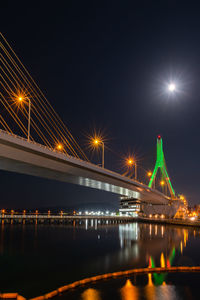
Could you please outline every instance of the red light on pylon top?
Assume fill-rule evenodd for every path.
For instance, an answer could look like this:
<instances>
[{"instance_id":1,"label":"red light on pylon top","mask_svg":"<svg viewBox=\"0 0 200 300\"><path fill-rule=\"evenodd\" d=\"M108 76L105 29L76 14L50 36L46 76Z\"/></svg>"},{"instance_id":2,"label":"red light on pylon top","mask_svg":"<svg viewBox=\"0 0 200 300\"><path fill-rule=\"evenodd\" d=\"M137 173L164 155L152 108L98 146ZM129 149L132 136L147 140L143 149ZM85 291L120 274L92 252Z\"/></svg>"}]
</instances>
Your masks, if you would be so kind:
<instances>
[{"instance_id":1,"label":"red light on pylon top","mask_svg":"<svg viewBox=\"0 0 200 300\"><path fill-rule=\"evenodd\" d=\"M160 139L161 139L161 135L158 135L157 138Z\"/></svg>"}]
</instances>

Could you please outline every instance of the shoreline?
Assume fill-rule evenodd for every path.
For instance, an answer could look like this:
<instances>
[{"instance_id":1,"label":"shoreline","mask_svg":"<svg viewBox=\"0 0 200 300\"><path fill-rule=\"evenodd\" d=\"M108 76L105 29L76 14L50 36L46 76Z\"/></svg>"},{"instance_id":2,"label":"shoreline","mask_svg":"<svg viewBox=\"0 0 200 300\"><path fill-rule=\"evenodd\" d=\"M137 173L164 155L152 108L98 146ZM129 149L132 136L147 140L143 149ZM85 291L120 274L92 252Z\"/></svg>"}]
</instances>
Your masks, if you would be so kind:
<instances>
[{"instance_id":1,"label":"shoreline","mask_svg":"<svg viewBox=\"0 0 200 300\"><path fill-rule=\"evenodd\" d=\"M183 226L184 227L191 227L200 228L200 221L196 221L177 219L164 219L156 218L158 219L152 218L139 217L121 216L95 216L87 215L89 216L84 215L80 216L74 215L69 215L65 216L55 215L47 216L49 215L3 215L5 216L0 215L0 224L24 224L22 225L29 224L44 224L48 225L53 224L69 224L77 221L94 220L100 220L104 222L108 221L108 224L128 223L133 222L149 223L154 224Z\"/></svg>"}]
</instances>

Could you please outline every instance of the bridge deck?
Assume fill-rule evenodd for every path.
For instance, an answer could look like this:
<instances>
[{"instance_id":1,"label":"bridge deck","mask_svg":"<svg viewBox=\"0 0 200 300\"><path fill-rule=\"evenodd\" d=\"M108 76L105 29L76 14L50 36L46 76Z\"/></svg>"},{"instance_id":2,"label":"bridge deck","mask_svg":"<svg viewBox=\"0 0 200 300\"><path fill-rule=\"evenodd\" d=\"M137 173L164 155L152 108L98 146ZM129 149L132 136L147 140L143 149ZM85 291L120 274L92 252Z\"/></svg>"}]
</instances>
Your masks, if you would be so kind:
<instances>
[{"instance_id":1,"label":"bridge deck","mask_svg":"<svg viewBox=\"0 0 200 300\"><path fill-rule=\"evenodd\" d=\"M99 189L120 195L131 197L155 204L168 204L169 198L160 192L132 179L128 178L117 173L100 167L93 164L62 153L32 141L30 142L20 137L6 132L0 129L0 169L24 174L47 178L76 184L91 188Z\"/></svg>"}]
</instances>

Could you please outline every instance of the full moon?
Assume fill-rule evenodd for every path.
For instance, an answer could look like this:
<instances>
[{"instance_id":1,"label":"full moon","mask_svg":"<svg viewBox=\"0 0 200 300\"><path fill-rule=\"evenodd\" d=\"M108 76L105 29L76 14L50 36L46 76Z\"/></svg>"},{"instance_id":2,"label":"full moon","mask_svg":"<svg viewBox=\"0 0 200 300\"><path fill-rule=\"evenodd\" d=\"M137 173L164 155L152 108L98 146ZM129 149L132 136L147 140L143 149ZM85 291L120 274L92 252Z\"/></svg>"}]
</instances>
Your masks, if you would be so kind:
<instances>
[{"instance_id":1,"label":"full moon","mask_svg":"<svg viewBox=\"0 0 200 300\"><path fill-rule=\"evenodd\" d=\"M174 83L170 83L168 86L168 89L170 92L174 92L176 89L176 87Z\"/></svg>"}]
</instances>

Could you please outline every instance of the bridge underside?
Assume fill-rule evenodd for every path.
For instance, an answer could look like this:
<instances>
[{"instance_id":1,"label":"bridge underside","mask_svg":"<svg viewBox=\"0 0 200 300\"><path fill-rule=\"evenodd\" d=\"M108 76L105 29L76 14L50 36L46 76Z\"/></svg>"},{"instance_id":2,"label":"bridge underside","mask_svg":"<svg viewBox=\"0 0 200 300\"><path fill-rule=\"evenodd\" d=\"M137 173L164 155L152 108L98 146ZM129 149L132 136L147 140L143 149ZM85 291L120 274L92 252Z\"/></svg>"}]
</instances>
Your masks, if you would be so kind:
<instances>
[{"instance_id":1,"label":"bridge underside","mask_svg":"<svg viewBox=\"0 0 200 300\"><path fill-rule=\"evenodd\" d=\"M114 193L120 195L131 197L154 204L166 204L170 201L165 195L140 183L114 172L104 169L92 164L63 154L49 149L43 146L33 142L28 142L21 138L8 134L4 131L0 131L0 169L3 170L47 178L60 181L67 182Z\"/></svg>"}]
</instances>

